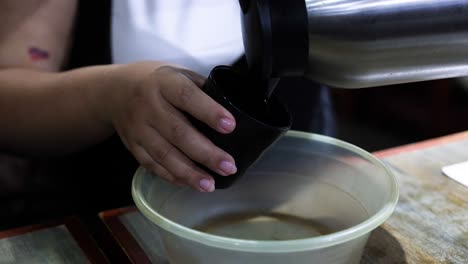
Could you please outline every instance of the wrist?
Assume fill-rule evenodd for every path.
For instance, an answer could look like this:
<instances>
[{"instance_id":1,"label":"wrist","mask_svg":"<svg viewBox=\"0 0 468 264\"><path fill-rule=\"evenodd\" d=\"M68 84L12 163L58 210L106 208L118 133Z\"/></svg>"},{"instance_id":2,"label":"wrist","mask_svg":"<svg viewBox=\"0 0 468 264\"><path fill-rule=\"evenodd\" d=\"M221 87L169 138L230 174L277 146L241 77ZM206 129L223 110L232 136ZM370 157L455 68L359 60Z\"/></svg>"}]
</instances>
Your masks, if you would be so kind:
<instances>
[{"instance_id":1,"label":"wrist","mask_svg":"<svg viewBox=\"0 0 468 264\"><path fill-rule=\"evenodd\" d=\"M137 63L113 65L106 66L99 75L97 91L97 95L91 96L92 108L96 116L103 122L110 127L115 127L119 114L120 114L127 109L123 109L128 105L128 101L138 92L137 87L153 72L160 67L164 66L165 64L158 62L137 62Z\"/></svg>"}]
</instances>

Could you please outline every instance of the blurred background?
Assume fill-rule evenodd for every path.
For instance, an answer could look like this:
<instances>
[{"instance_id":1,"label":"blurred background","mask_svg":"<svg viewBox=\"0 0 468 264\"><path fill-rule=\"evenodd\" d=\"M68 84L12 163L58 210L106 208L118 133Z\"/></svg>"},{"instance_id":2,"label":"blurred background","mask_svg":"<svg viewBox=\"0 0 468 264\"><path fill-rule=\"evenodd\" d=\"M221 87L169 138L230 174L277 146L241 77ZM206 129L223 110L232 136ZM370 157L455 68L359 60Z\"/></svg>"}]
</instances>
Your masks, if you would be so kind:
<instances>
[{"instance_id":1,"label":"blurred background","mask_svg":"<svg viewBox=\"0 0 468 264\"><path fill-rule=\"evenodd\" d=\"M467 130L468 126L468 78L458 78L380 87L350 90L346 89L331 89L335 112L337 120L336 137L359 146L369 151L374 151Z\"/></svg>"}]
</instances>

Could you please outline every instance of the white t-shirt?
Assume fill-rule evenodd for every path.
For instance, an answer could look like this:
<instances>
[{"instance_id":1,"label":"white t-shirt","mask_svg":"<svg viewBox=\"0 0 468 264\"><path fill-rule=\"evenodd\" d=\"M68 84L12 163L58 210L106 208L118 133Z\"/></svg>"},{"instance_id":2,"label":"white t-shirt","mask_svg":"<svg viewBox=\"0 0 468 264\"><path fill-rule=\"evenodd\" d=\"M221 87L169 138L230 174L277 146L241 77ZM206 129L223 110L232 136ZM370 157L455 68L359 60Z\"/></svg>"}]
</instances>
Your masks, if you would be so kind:
<instances>
[{"instance_id":1,"label":"white t-shirt","mask_svg":"<svg viewBox=\"0 0 468 264\"><path fill-rule=\"evenodd\" d=\"M222 64L233 64L244 52L241 29L239 0L114 0L112 11L112 54L114 63L126 63L145 60L156 60L174 63L187 67L206 76L214 66Z\"/></svg>"}]
</instances>

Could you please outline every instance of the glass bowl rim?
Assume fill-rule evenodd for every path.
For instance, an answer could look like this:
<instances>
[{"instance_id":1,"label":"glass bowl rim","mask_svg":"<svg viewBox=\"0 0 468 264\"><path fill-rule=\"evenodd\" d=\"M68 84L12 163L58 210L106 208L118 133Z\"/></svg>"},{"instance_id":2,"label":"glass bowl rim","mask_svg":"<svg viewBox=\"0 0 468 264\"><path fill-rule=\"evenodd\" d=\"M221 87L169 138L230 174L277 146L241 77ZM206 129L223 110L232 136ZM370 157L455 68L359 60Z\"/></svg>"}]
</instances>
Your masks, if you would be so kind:
<instances>
[{"instance_id":1,"label":"glass bowl rim","mask_svg":"<svg viewBox=\"0 0 468 264\"><path fill-rule=\"evenodd\" d=\"M132 184L132 195L137 208L152 222L161 228L178 236L200 243L205 244L206 246L246 252L269 253L281 253L313 250L328 247L347 242L365 235L379 226L388 219L393 212L398 202L399 191L396 177L389 167L370 153L356 146L338 139L322 135L305 132L295 131L288 131L285 136L317 141L327 144L331 144L337 147L346 149L356 154L382 169L389 178L391 183L390 188L390 198L380 210L369 218L358 224L346 229L326 235L309 238L292 240L276 241L255 240L239 239L219 236L198 231L184 226L166 218L150 207L148 203L142 196L138 190L138 182L144 173L148 173L144 168L140 167L135 174Z\"/></svg>"}]
</instances>

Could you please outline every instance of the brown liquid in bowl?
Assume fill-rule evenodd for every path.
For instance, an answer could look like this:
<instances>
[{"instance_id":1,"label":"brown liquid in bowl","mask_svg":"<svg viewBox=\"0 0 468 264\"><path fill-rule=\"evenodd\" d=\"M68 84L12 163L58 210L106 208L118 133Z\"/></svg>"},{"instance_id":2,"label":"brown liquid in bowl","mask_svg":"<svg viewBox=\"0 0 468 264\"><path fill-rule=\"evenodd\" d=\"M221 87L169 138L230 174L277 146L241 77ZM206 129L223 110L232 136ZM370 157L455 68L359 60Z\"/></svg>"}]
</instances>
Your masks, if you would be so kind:
<instances>
[{"instance_id":1,"label":"brown liquid in bowl","mask_svg":"<svg viewBox=\"0 0 468 264\"><path fill-rule=\"evenodd\" d=\"M318 221L285 214L275 213L238 213L222 215L208 220L194 227L196 230L216 235L233 238L255 240L271 240L275 241L301 239L314 237L329 234L335 231Z\"/></svg>"}]
</instances>

